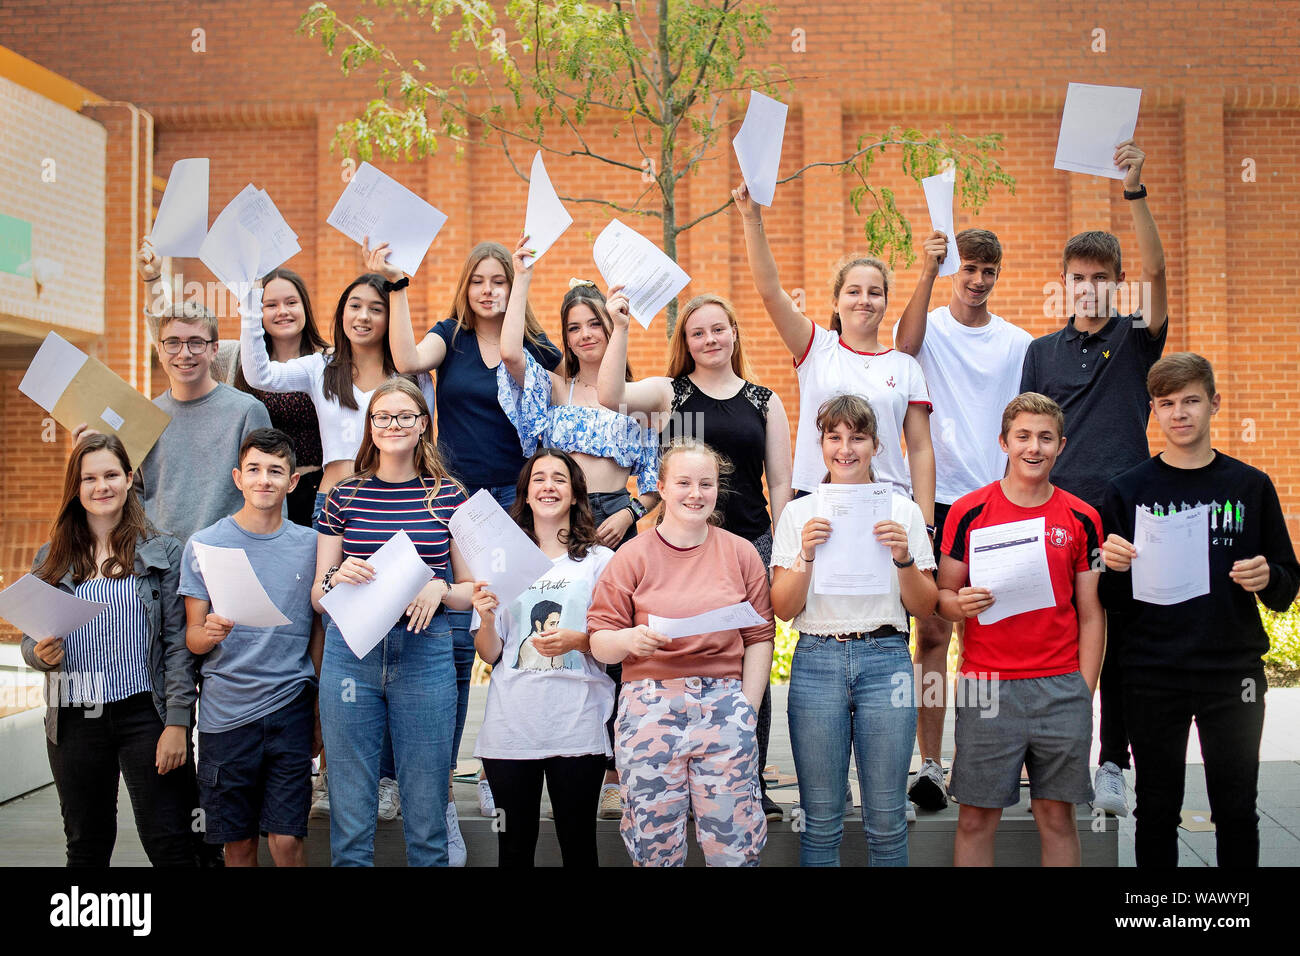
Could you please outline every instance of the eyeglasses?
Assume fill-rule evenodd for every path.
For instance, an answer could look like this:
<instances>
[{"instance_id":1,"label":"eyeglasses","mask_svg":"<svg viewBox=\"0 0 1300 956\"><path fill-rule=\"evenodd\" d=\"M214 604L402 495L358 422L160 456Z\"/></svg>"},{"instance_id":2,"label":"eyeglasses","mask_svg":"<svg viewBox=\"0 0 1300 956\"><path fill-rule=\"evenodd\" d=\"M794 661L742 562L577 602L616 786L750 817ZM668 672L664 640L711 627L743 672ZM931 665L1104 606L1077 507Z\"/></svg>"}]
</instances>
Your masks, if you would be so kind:
<instances>
[{"instance_id":1,"label":"eyeglasses","mask_svg":"<svg viewBox=\"0 0 1300 956\"><path fill-rule=\"evenodd\" d=\"M166 354L175 355L180 353L182 346L186 347L191 355L197 354L207 349L209 345L216 341L197 337L184 340L174 337L162 339L161 345Z\"/></svg>"},{"instance_id":2,"label":"eyeglasses","mask_svg":"<svg viewBox=\"0 0 1300 956\"><path fill-rule=\"evenodd\" d=\"M375 428L388 429L395 420L400 428L409 428L413 426L423 417L424 413L403 412L395 416L387 413L375 413L370 416L370 421Z\"/></svg>"}]
</instances>

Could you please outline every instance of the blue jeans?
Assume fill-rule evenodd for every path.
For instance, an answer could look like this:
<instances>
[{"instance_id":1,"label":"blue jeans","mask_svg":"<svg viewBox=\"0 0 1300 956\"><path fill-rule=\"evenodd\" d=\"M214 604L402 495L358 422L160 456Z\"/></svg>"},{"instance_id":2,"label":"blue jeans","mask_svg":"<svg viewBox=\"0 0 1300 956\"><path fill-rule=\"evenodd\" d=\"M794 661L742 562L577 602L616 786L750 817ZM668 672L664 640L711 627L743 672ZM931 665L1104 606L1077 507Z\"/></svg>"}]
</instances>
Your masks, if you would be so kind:
<instances>
[{"instance_id":1,"label":"blue jeans","mask_svg":"<svg viewBox=\"0 0 1300 956\"><path fill-rule=\"evenodd\" d=\"M454 768L459 751L468 711L472 671L475 657L474 641L469 629L472 611L454 611L449 609L445 612L449 620L453 639L457 692L457 703L452 752L452 767ZM491 486L485 488L503 508L508 510L516 498L516 484ZM466 488L467 495L473 495L479 488ZM448 584L454 583L449 577Z\"/></svg>"},{"instance_id":2,"label":"blue jeans","mask_svg":"<svg viewBox=\"0 0 1300 956\"><path fill-rule=\"evenodd\" d=\"M327 626L320 687L320 710L325 749L329 762L332 864L336 866L373 866L381 754L386 735L391 735L402 806L408 865L415 866L448 865L446 824L447 792L452 756L451 745L455 716L455 673L447 615L440 612L421 634L411 634L401 622L363 659L358 660L332 621Z\"/></svg>"},{"instance_id":3,"label":"blue jeans","mask_svg":"<svg viewBox=\"0 0 1300 956\"><path fill-rule=\"evenodd\" d=\"M913 673L906 635L898 634L840 642L834 637L801 635L793 657L788 698L789 727L805 827L800 836L800 864L804 866L839 866L850 742L856 756L870 866L908 866L906 786L916 727Z\"/></svg>"}]
</instances>

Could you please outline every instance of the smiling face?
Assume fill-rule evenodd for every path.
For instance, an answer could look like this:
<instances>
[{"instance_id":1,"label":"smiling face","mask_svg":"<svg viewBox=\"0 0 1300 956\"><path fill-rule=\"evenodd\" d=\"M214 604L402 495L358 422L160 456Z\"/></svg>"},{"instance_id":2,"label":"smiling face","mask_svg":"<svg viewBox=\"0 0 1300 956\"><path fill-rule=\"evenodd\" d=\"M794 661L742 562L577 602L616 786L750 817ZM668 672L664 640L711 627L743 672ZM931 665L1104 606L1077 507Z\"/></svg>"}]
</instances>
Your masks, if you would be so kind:
<instances>
[{"instance_id":1,"label":"smiling face","mask_svg":"<svg viewBox=\"0 0 1300 956\"><path fill-rule=\"evenodd\" d=\"M287 459L250 446L246 451L238 469L233 472L234 482L243 494L245 502L248 506L261 511L273 510L278 512L284 499L296 484L296 478L292 473Z\"/></svg>"},{"instance_id":2,"label":"smiling face","mask_svg":"<svg viewBox=\"0 0 1300 956\"><path fill-rule=\"evenodd\" d=\"M954 296L967 308L977 308L984 305L992 292L1000 273L1000 266L991 262L962 260L959 268L952 278Z\"/></svg>"},{"instance_id":3,"label":"smiling face","mask_svg":"<svg viewBox=\"0 0 1300 956\"><path fill-rule=\"evenodd\" d=\"M79 490L79 499L87 515L112 518L120 517L126 502L132 478L131 472L124 470L117 456L106 448L86 453L81 462L81 480Z\"/></svg>"},{"instance_id":4,"label":"smiling face","mask_svg":"<svg viewBox=\"0 0 1300 956\"><path fill-rule=\"evenodd\" d=\"M402 457L411 457L428 425L428 420L412 397L399 391L390 391L373 399L369 408L371 436L375 446L381 454ZM373 423L373 417L382 413L393 417L388 426L381 428ZM419 416L411 426L403 427L397 418L404 414Z\"/></svg>"},{"instance_id":5,"label":"smiling face","mask_svg":"<svg viewBox=\"0 0 1300 956\"><path fill-rule=\"evenodd\" d=\"M665 517L683 526L704 526L716 507L719 479L717 464L711 455L698 451L683 451L672 455L666 462L662 462L658 490L663 500Z\"/></svg>"},{"instance_id":6,"label":"smiling face","mask_svg":"<svg viewBox=\"0 0 1300 956\"><path fill-rule=\"evenodd\" d=\"M492 256L487 256L476 265L469 278L467 291L469 308L476 317L485 319L503 315L510 295L510 284L505 267Z\"/></svg>"},{"instance_id":7,"label":"smiling face","mask_svg":"<svg viewBox=\"0 0 1300 956\"><path fill-rule=\"evenodd\" d=\"M835 301L836 311L840 317L842 331L856 338L874 336L887 308L887 296L885 278L878 268L867 265L857 265L849 269Z\"/></svg>"},{"instance_id":8,"label":"smiling face","mask_svg":"<svg viewBox=\"0 0 1300 956\"><path fill-rule=\"evenodd\" d=\"M285 278L275 278L268 282L263 289L263 329L275 339L282 339L294 342L300 341L306 322L306 315L302 299L296 287Z\"/></svg>"},{"instance_id":9,"label":"smiling face","mask_svg":"<svg viewBox=\"0 0 1300 956\"><path fill-rule=\"evenodd\" d=\"M382 346L387 332L387 309L379 292L366 282L355 285L349 292L343 314L343 328L345 334L353 346Z\"/></svg>"},{"instance_id":10,"label":"smiling face","mask_svg":"<svg viewBox=\"0 0 1300 956\"><path fill-rule=\"evenodd\" d=\"M1029 484L1048 480L1050 472L1064 445L1065 439L1060 435L1055 418L1050 415L1021 412L1012 420L1005 436L1000 436L999 441L1002 449L1008 456L1008 474L1020 481Z\"/></svg>"},{"instance_id":11,"label":"smiling face","mask_svg":"<svg viewBox=\"0 0 1300 956\"><path fill-rule=\"evenodd\" d=\"M217 351L217 342L211 339L207 322L175 319L167 321L160 329L160 341L157 348L159 358L172 386L191 386L210 379L210 368ZM183 343L210 340L193 349L184 344L176 354L169 354L164 344L174 339Z\"/></svg>"},{"instance_id":12,"label":"smiling face","mask_svg":"<svg viewBox=\"0 0 1300 956\"><path fill-rule=\"evenodd\" d=\"M871 460L879 450L879 445L871 435L862 431L855 431L849 424L842 422L832 426L821 434L821 444L824 461L830 476L831 483L848 484L863 484L871 482Z\"/></svg>"},{"instance_id":13,"label":"smiling face","mask_svg":"<svg viewBox=\"0 0 1300 956\"><path fill-rule=\"evenodd\" d=\"M589 305L579 302L571 307L566 318L564 332L565 342L570 352L577 356L579 362L599 363L603 357L608 340L607 332L599 316Z\"/></svg>"},{"instance_id":14,"label":"smiling face","mask_svg":"<svg viewBox=\"0 0 1300 956\"><path fill-rule=\"evenodd\" d=\"M555 457L545 457L535 460L531 471L527 493L527 501L534 515L534 522L538 519L561 520L567 516L573 503L573 493L570 473L565 462Z\"/></svg>"},{"instance_id":15,"label":"smiling face","mask_svg":"<svg viewBox=\"0 0 1300 956\"><path fill-rule=\"evenodd\" d=\"M683 330L688 350L697 367L709 369L731 366L736 339L735 331L725 310L717 304L710 303L701 306L693 311L686 320Z\"/></svg>"}]
</instances>

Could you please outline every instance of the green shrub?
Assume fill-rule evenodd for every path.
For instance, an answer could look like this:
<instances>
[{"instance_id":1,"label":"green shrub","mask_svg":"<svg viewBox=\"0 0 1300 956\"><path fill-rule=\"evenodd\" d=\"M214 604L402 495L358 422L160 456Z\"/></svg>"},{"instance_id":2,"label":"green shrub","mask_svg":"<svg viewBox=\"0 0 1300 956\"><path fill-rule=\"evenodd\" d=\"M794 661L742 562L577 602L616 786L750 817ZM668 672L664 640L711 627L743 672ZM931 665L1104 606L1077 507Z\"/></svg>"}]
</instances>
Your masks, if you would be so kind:
<instances>
[{"instance_id":1,"label":"green shrub","mask_svg":"<svg viewBox=\"0 0 1300 956\"><path fill-rule=\"evenodd\" d=\"M1287 611L1279 614L1260 606L1260 616L1270 640L1270 649L1264 657L1265 668L1270 686L1292 687L1300 685L1300 604L1293 604Z\"/></svg>"}]
</instances>

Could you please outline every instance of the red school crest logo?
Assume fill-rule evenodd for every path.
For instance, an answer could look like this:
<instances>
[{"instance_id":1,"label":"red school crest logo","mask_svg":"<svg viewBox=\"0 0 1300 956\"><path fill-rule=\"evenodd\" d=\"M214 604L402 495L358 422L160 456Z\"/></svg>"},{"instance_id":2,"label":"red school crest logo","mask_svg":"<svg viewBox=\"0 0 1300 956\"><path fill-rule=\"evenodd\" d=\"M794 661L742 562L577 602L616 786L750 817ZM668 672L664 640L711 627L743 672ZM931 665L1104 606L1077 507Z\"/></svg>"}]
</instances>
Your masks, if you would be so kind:
<instances>
[{"instance_id":1,"label":"red school crest logo","mask_svg":"<svg viewBox=\"0 0 1300 956\"><path fill-rule=\"evenodd\" d=\"M1063 548L1068 544L1069 538L1068 532L1064 527L1054 526L1049 531L1048 540L1054 547Z\"/></svg>"}]
</instances>

